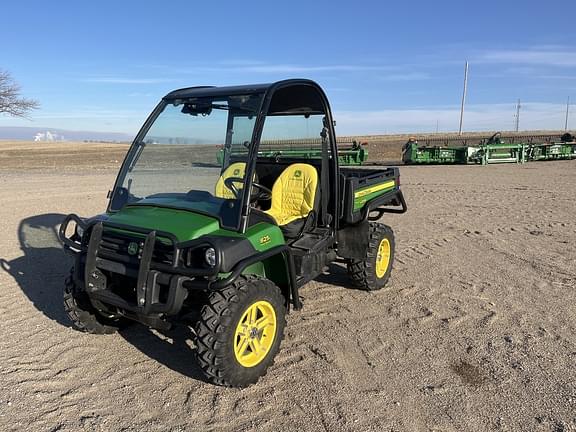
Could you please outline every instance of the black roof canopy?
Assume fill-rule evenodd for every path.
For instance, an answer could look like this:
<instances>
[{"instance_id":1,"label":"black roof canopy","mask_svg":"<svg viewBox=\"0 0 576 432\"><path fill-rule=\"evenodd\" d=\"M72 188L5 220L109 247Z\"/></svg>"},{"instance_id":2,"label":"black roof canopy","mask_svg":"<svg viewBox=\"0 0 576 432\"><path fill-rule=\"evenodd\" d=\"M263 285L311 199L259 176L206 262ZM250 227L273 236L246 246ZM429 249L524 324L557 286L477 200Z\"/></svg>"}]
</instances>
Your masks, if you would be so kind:
<instances>
[{"instance_id":1,"label":"black roof canopy","mask_svg":"<svg viewBox=\"0 0 576 432\"><path fill-rule=\"evenodd\" d=\"M251 85L229 86L218 87L214 86L201 86L184 88L175 90L167 94L164 99L169 100L182 98L201 97L214 97L232 95L259 93L264 92L273 85L269 83L267 84L255 84Z\"/></svg>"},{"instance_id":2,"label":"black roof canopy","mask_svg":"<svg viewBox=\"0 0 576 432\"><path fill-rule=\"evenodd\" d=\"M304 79L290 79L273 83L218 87L214 86L201 86L178 89L167 94L163 99L169 101L176 99L229 96L265 93L266 105L268 106L267 115L273 115L307 113L324 113L328 108L327 100L320 86L312 80Z\"/></svg>"}]
</instances>

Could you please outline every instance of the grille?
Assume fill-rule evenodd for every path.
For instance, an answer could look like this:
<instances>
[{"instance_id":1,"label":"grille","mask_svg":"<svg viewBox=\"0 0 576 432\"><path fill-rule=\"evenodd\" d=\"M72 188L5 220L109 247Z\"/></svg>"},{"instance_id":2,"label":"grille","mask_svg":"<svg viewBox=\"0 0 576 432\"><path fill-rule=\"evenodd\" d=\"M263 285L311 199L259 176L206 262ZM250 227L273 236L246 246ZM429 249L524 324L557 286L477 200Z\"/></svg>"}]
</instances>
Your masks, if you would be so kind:
<instances>
[{"instance_id":1,"label":"grille","mask_svg":"<svg viewBox=\"0 0 576 432\"><path fill-rule=\"evenodd\" d=\"M115 232L104 232L98 250L98 255L102 258L124 263L130 266L138 267L142 250L144 243L144 238ZM173 245L163 243L160 239L156 239L152 259L153 263L172 265L174 256Z\"/></svg>"}]
</instances>

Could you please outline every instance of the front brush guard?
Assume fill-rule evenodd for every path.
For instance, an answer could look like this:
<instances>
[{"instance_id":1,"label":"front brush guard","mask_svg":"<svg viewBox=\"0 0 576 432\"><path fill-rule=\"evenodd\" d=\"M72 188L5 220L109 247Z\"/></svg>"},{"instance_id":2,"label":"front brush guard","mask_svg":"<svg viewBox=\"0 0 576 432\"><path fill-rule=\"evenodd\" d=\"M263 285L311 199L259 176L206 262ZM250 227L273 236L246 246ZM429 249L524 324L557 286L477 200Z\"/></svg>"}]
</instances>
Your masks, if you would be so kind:
<instances>
[{"instance_id":1,"label":"front brush guard","mask_svg":"<svg viewBox=\"0 0 576 432\"><path fill-rule=\"evenodd\" d=\"M69 214L64 220L61 225L59 229L58 236L63 245L65 252L78 253L82 250L82 246L81 241L76 241L66 236L66 233L68 226L71 222L75 222L77 226L81 227L85 231L87 227L86 222L81 218L75 214Z\"/></svg>"}]
</instances>

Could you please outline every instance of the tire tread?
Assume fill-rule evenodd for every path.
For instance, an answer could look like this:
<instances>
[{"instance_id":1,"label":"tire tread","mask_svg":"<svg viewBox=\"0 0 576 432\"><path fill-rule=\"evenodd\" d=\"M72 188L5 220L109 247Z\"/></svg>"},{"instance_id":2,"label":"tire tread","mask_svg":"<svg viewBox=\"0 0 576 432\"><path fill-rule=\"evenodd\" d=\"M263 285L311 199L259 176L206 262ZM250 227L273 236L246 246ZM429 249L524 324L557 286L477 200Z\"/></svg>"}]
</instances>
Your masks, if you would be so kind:
<instances>
[{"instance_id":1,"label":"tire tread","mask_svg":"<svg viewBox=\"0 0 576 432\"><path fill-rule=\"evenodd\" d=\"M223 354L227 342L223 339L230 333L226 331L237 324L232 321L235 307L239 307L243 300L249 296L249 287L252 283L264 286L282 305L285 301L279 288L269 280L253 275L242 275L231 285L222 289L213 291L209 295L208 302L202 307L201 316L196 325L196 352L197 360L207 379L214 384L229 387L245 387L256 382L260 377L265 375L269 366L273 365L275 353L271 352L271 359L261 375L250 376L242 380L227 373L227 360ZM282 341L285 322L284 314L278 314L277 318L284 321L278 324L279 333L275 336Z\"/></svg>"},{"instance_id":2,"label":"tire tread","mask_svg":"<svg viewBox=\"0 0 576 432\"><path fill-rule=\"evenodd\" d=\"M79 331L92 334L112 334L118 331L118 327L101 322L96 314L98 313L92 306L82 301L79 297L78 290L74 281L74 269L71 269L69 275L65 281L64 291L63 295L64 309L72 324L73 328Z\"/></svg>"},{"instance_id":3,"label":"tire tread","mask_svg":"<svg viewBox=\"0 0 576 432\"><path fill-rule=\"evenodd\" d=\"M376 276L374 263L376 258L378 248L381 240L385 237L391 239L392 252L394 252L394 234L392 228L385 224L374 222L370 222L369 227L369 244L365 259L361 260L350 260L347 266L348 274L353 285L358 288L368 291L378 290L385 286L390 276L390 271L387 271L383 280L378 281ZM393 260L393 256L392 254L390 265L392 268Z\"/></svg>"}]
</instances>

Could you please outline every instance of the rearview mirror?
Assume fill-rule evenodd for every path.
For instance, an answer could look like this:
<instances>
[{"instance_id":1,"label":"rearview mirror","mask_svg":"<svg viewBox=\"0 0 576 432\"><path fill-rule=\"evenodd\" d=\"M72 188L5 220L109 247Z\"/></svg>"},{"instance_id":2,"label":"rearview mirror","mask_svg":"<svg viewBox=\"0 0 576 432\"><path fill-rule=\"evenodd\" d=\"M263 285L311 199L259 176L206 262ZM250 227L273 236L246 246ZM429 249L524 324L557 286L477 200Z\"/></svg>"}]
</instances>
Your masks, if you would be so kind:
<instances>
[{"instance_id":1,"label":"rearview mirror","mask_svg":"<svg viewBox=\"0 0 576 432\"><path fill-rule=\"evenodd\" d=\"M190 103L185 103L181 111L182 113L191 115L196 116L200 114L205 116L210 114L212 110L212 105L209 101L208 103L204 102L194 102Z\"/></svg>"}]
</instances>

